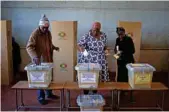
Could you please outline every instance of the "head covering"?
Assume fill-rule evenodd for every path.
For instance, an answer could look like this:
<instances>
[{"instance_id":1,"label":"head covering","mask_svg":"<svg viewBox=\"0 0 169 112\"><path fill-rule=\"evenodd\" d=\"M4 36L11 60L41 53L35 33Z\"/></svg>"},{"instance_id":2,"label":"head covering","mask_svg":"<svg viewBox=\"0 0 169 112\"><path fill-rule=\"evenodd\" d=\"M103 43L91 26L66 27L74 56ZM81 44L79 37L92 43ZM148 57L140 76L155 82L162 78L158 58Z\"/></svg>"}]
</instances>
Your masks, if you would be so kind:
<instances>
[{"instance_id":1,"label":"head covering","mask_svg":"<svg viewBox=\"0 0 169 112\"><path fill-rule=\"evenodd\" d=\"M45 14L43 14L39 22L39 26L49 26L49 21Z\"/></svg>"},{"instance_id":2,"label":"head covering","mask_svg":"<svg viewBox=\"0 0 169 112\"><path fill-rule=\"evenodd\" d=\"M125 33L125 29L122 27L117 27L116 30L117 35L118 33L123 32Z\"/></svg>"},{"instance_id":3,"label":"head covering","mask_svg":"<svg viewBox=\"0 0 169 112\"><path fill-rule=\"evenodd\" d=\"M102 29L101 28L101 23L99 22L95 22L92 24L92 28Z\"/></svg>"}]
</instances>

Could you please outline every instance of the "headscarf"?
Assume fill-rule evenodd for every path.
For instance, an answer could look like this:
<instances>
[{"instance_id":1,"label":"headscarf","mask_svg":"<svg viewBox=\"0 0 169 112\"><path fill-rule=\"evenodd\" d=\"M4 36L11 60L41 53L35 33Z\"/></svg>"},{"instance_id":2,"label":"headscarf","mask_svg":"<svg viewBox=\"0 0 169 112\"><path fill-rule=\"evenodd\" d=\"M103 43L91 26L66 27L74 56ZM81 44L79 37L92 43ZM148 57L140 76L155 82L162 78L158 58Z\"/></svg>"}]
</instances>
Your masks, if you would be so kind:
<instances>
[{"instance_id":1,"label":"headscarf","mask_svg":"<svg viewBox=\"0 0 169 112\"><path fill-rule=\"evenodd\" d=\"M116 29L116 33L119 34L123 32L125 33L125 29L122 27L117 27Z\"/></svg>"},{"instance_id":2,"label":"headscarf","mask_svg":"<svg viewBox=\"0 0 169 112\"><path fill-rule=\"evenodd\" d=\"M101 28L101 23L99 22L95 22L92 24L92 28L96 28L100 30Z\"/></svg>"}]
</instances>

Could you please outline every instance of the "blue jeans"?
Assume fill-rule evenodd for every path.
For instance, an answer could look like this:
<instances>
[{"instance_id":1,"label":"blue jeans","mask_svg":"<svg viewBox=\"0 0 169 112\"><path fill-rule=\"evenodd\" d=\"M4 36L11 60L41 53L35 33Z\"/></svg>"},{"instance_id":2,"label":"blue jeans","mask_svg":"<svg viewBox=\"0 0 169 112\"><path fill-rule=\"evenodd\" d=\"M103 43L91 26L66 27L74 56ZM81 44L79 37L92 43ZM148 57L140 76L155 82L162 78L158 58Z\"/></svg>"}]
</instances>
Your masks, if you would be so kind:
<instances>
[{"instance_id":1,"label":"blue jeans","mask_svg":"<svg viewBox=\"0 0 169 112\"><path fill-rule=\"evenodd\" d=\"M45 91L47 96L53 95L52 94L52 90L41 90L43 89L37 91L38 96L38 100L42 100L43 99L44 101L45 97Z\"/></svg>"}]
</instances>

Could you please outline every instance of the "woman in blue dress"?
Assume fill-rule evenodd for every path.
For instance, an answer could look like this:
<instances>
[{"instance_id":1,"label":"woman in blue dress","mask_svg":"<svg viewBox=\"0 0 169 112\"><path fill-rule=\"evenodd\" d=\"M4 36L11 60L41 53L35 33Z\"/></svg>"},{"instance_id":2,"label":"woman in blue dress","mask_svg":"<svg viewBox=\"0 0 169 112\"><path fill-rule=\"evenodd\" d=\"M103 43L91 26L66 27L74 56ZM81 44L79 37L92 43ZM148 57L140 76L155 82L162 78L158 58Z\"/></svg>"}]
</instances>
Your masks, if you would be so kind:
<instances>
[{"instance_id":1,"label":"woman in blue dress","mask_svg":"<svg viewBox=\"0 0 169 112\"><path fill-rule=\"evenodd\" d=\"M101 72L100 76L100 80L103 82L109 81L108 65L106 60L106 56L105 52L107 51L107 39L106 34L100 31L101 27L101 24L99 22L95 22L92 27L92 29L79 40L78 44L79 56L78 63L96 63L100 64L102 69ZM83 53L84 51L85 49L88 53L87 57L86 55L85 57ZM88 91L84 91L84 94L88 94ZM96 91L95 92L96 94Z\"/></svg>"}]
</instances>

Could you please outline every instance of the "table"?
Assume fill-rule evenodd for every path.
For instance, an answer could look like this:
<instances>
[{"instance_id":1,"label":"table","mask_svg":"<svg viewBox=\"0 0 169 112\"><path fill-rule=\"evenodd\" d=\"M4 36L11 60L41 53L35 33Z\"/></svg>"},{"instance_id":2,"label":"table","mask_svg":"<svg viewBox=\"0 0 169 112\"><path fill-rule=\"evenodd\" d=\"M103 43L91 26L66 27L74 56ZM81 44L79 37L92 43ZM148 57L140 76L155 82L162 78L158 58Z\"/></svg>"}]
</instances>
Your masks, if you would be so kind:
<instances>
[{"instance_id":1,"label":"table","mask_svg":"<svg viewBox=\"0 0 169 112\"><path fill-rule=\"evenodd\" d=\"M132 109L156 109L163 110L164 106L165 96L166 91L167 93L168 88L163 84L159 82L152 82L151 87L150 89L139 89L131 88L129 84L127 83L120 83L120 82L116 84L117 94L116 93L114 94L116 97L117 98L115 102L116 102L117 105L116 106L117 110ZM161 103L162 103L160 107L159 102L158 100L156 106L157 107L120 107L120 91L123 91L121 90L130 91L146 91L144 90L149 91L153 91L151 92L156 91L162 91L162 99Z\"/></svg>"},{"instance_id":2,"label":"table","mask_svg":"<svg viewBox=\"0 0 169 112\"><path fill-rule=\"evenodd\" d=\"M17 90L16 91L16 108L17 112L20 108L60 108L60 112L64 106L63 104L64 98L63 100L64 96L64 92L63 87L64 87L64 83L51 83L48 88L44 88L44 89L59 90L60 92L60 106L58 107L48 107L34 106L26 106L23 101L23 90L36 90L40 88L29 88L28 83L28 81L19 81L19 82L15 84L12 88L13 89ZM21 94L20 93L21 104L22 105L18 106L18 90L20 90L20 92Z\"/></svg>"},{"instance_id":3,"label":"table","mask_svg":"<svg viewBox=\"0 0 169 112\"><path fill-rule=\"evenodd\" d=\"M70 103L70 90L85 90L81 88L80 89L77 82L66 82L64 86L64 88L66 91L66 106L67 112L69 108L80 108L78 107L72 107ZM111 101L111 106L107 107L104 108L108 108L112 109L116 106L112 105L114 104L113 100L114 101L113 97L114 95L114 91L111 91L115 89L115 83L113 82L104 82L100 83L97 89L94 90L109 90L111 93L112 103Z\"/></svg>"},{"instance_id":4,"label":"table","mask_svg":"<svg viewBox=\"0 0 169 112\"><path fill-rule=\"evenodd\" d=\"M159 82L153 82L150 89L139 89L131 88L129 84L126 82L101 82L96 90L107 90L111 92L111 97L112 101L110 106L104 108L109 108L113 110L115 109L119 110L128 109L156 109L163 110L164 107L165 95L168 89L166 86ZM11 88L16 90L16 108L17 112L20 108L60 108L60 110L61 112L64 107L64 102L63 104L64 98L64 88L66 91L66 107L67 111L69 108L80 108L78 107L71 107L70 100L70 90L85 90L81 88L80 89L77 82L73 82L57 83L51 83L48 88L43 88L45 89L58 90L60 90L60 106L58 107L47 107L29 106L25 106L24 102L23 101L23 90L36 90L40 88L29 88L28 83L27 81L20 81ZM136 107L120 107L120 92L124 90L125 91L153 91L162 91L162 96L161 107L158 100L156 107ZM20 97L21 101L21 105L19 107L18 104L18 94L17 96L18 91L19 89L21 94Z\"/></svg>"}]
</instances>

